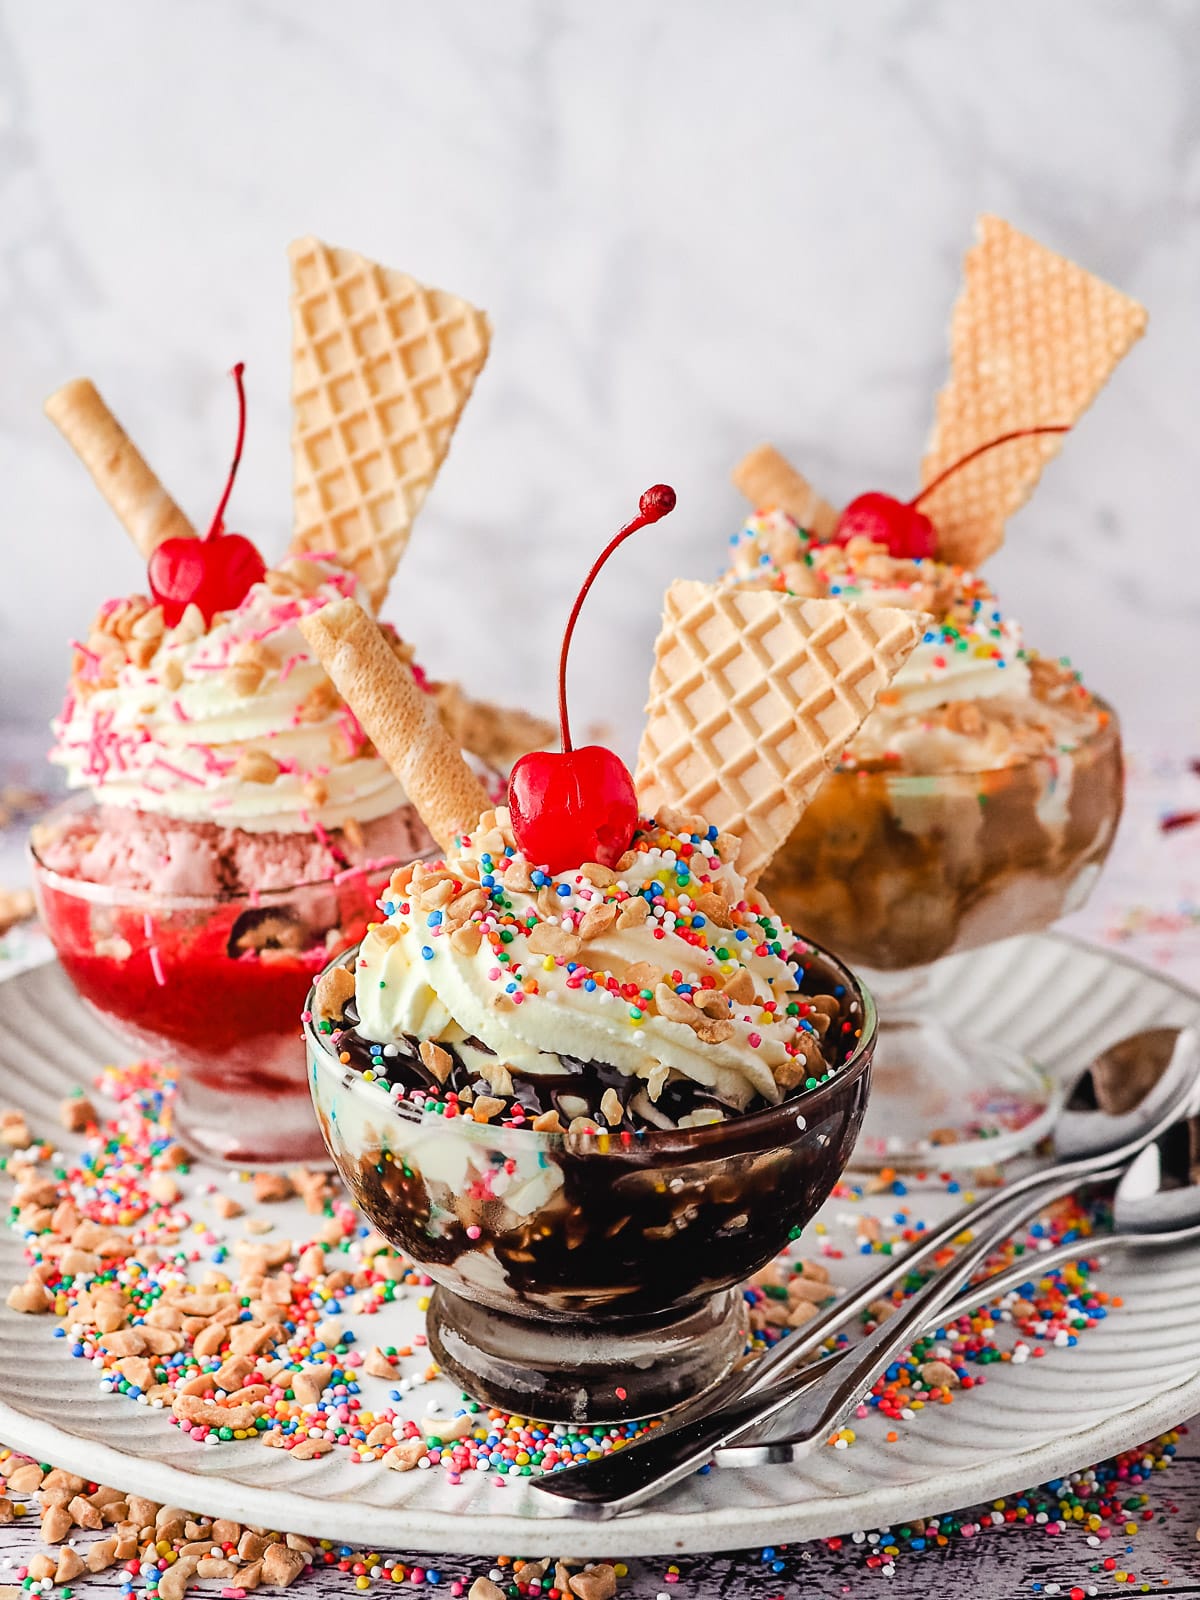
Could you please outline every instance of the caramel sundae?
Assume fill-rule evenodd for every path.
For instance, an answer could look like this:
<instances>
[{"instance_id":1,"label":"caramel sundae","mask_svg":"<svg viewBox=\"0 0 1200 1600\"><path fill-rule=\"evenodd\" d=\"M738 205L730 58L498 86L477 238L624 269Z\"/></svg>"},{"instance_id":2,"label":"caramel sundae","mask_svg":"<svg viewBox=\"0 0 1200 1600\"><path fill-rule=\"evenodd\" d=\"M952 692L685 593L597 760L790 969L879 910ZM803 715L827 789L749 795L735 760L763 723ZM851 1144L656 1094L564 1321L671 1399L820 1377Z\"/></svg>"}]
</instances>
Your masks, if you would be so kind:
<instances>
[{"instance_id":1,"label":"caramel sundae","mask_svg":"<svg viewBox=\"0 0 1200 1600\"><path fill-rule=\"evenodd\" d=\"M762 879L763 887L794 925L874 971L883 1019L873 1120L860 1152L890 1162L903 1155L928 1156L929 1134L957 1145L956 1159L995 1160L1035 1138L1054 1110L1051 1089L1037 1068L993 1044L950 1039L929 1022L927 992L910 975L940 957L1046 926L1081 903L1107 855L1122 807L1122 766L1116 717L1064 660L1027 647L1019 623L1002 611L980 567L1003 541L1006 520L1029 496L1043 468L1144 328L1145 312L1136 302L994 217L983 217L953 319L950 381L941 395L920 491L907 503L877 491L860 495L838 513L769 445L752 452L733 475L757 509L733 541L730 583L799 595L836 598L855 608L907 608L929 617L919 643L855 735Z\"/></svg>"},{"instance_id":2,"label":"caramel sundae","mask_svg":"<svg viewBox=\"0 0 1200 1600\"><path fill-rule=\"evenodd\" d=\"M894 556L882 542L857 534L844 543L819 543L777 508L748 518L734 549L732 569L739 581L868 606L913 608L931 618L918 644L807 809L788 847L773 862L763 885L797 925L875 969L907 968L1056 919L1081 902L1109 848L1120 808L1120 743L1114 716L1065 662L1026 648L1019 623L1002 613L987 581L965 568L929 557Z\"/></svg>"}]
</instances>

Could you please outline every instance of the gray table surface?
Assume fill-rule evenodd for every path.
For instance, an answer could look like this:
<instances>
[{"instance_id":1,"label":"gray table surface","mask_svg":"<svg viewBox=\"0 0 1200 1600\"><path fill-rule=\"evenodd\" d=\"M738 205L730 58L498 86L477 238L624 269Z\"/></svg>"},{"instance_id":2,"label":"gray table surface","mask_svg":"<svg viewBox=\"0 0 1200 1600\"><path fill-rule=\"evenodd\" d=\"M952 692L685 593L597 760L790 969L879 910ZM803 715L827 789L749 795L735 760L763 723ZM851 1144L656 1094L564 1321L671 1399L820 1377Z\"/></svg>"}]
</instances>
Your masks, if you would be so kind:
<instances>
[{"instance_id":1,"label":"gray table surface","mask_svg":"<svg viewBox=\"0 0 1200 1600\"><path fill-rule=\"evenodd\" d=\"M849 1538L836 1552L822 1542L779 1548L773 1564L757 1552L672 1559L678 1574L670 1574L667 1560L632 1563L619 1593L637 1599L667 1595L673 1600L765 1600L869 1595L884 1586L901 1598L1008 1600L1041 1595L1112 1595L1162 1591L1200 1596L1200 1423L1178 1440L1174 1465L1147 1483L1150 1516L1131 1539L1119 1530L1098 1546L1078 1527L1051 1538L1042 1528L992 1528L971 1539L955 1538L944 1546L914 1551L903 1538L894 1564L867 1565L887 1547L872 1531L860 1544ZM1068 923L1075 930L1200 986L1200 826L1162 829L1163 816L1200 809L1200 779L1186 752L1136 752L1131 762L1128 802L1117 847L1089 907ZM36 1519L0 1527L0 1587L20 1585L23 1562L39 1548ZM487 1562L446 1557L439 1563L415 1557L418 1565L441 1572L440 1593L487 1570ZM326 1568L297 1580L300 1593L357 1594L352 1576ZM0 886L21 882L23 870L18 839L0 834ZM71 1587L81 1598L121 1588L120 1569ZM414 1592L407 1582L397 1592Z\"/></svg>"}]
</instances>

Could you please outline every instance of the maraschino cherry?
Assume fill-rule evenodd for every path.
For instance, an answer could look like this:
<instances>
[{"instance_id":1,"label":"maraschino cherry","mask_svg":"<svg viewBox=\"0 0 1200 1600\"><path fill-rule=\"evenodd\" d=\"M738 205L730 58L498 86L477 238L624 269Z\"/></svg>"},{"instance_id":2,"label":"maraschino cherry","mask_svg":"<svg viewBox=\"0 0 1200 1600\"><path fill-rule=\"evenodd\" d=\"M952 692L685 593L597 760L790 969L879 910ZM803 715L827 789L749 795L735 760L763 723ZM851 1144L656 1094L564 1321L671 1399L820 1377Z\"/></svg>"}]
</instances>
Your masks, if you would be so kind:
<instances>
[{"instance_id":1,"label":"maraschino cherry","mask_svg":"<svg viewBox=\"0 0 1200 1600\"><path fill-rule=\"evenodd\" d=\"M508 800L516 842L529 861L556 874L590 861L613 868L630 845L638 818L638 804L632 776L615 752L595 744L576 749L571 740L566 698L566 671L569 648L577 619L592 583L615 550L633 533L667 515L677 503L674 489L659 483L641 495L638 516L621 529L594 563L578 594L566 624L559 661L559 715L562 752L534 752L519 759L509 781Z\"/></svg>"},{"instance_id":2,"label":"maraschino cherry","mask_svg":"<svg viewBox=\"0 0 1200 1600\"><path fill-rule=\"evenodd\" d=\"M232 370L238 393L239 419L235 452L225 488L208 532L203 539L179 537L166 540L153 551L147 567L153 598L161 605L168 628L177 625L190 603L196 605L209 625L217 613L236 609L254 583L261 581L267 569L264 560L254 544L242 534L224 532L223 519L241 459L245 437L246 407L243 379L244 363L238 363Z\"/></svg>"},{"instance_id":3,"label":"maraschino cherry","mask_svg":"<svg viewBox=\"0 0 1200 1600\"><path fill-rule=\"evenodd\" d=\"M924 559L936 555L937 539L933 523L919 508L921 502L950 477L978 457L1001 445L1023 438L1070 431L1067 425L1048 425L1009 432L977 447L945 469L908 502L902 502L882 492L872 491L858 496L847 505L839 517L832 542L845 546L852 538L864 536L887 547L893 557L905 559Z\"/></svg>"}]
</instances>

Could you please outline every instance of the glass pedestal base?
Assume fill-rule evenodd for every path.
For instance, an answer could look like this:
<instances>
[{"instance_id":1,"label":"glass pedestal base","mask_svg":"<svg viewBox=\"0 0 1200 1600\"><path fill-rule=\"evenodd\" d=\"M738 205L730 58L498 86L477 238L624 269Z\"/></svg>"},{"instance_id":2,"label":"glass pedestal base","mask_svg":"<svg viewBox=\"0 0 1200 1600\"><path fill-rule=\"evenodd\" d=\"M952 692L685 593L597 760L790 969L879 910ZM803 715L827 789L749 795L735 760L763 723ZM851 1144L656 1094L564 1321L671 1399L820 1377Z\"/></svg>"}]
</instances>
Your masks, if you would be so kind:
<instances>
[{"instance_id":1,"label":"glass pedestal base","mask_svg":"<svg viewBox=\"0 0 1200 1600\"><path fill-rule=\"evenodd\" d=\"M1033 1062L998 1042L957 1036L938 1021L900 1016L881 1019L866 1117L849 1165L860 1170L975 1167L1000 1162L1033 1148L1052 1127L1059 1106L1059 1093L1047 1075Z\"/></svg>"},{"instance_id":2,"label":"glass pedestal base","mask_svg":"<svg viewBox=\"0 0 1200 1600\"><path fill-rule=\"evenodd\" d=\"M285 1069L241 1074L233 1088L222 1080L220 1067L209 1064L202 1068L182 1060L176 1068L178 1089L173 1111L175 1134L188 1150L218 1164L235 1167L303 1165L326 1168L332 1165L314 1113L306 1080L302 1047L298 1042L287 1051Z\"/></svg>"},{"instance_id":3,"label":"glass pedestal base","mask_svg":"<svg viewBox=\"0 0 1200 1600\"><path fill-rule=\"evenodd\" d=\"M446 1375L476 1400L509 1413L546 1422L609 1423L654 1417L675 1408L711 1387L729 1372L744 1349L747 1321L742 1291L728 1289L674 1317L628 1320L584 1314L575 1319L517 1318L468 1301L439 1285L431 1298L427 1327L430 1350Z\"/></svg>"}]
</instances>

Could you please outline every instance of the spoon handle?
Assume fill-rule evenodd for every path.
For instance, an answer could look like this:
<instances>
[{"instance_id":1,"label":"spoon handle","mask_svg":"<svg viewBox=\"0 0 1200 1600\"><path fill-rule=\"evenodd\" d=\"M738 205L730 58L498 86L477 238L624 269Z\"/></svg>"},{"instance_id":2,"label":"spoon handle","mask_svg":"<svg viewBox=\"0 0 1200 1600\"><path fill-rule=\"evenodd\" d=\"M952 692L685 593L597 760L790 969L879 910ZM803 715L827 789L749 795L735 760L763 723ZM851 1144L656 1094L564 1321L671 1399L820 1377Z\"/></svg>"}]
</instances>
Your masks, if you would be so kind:
<instances>
[{"instance_id":1,"label":"spoon handle","mask_svg":"<svg viewBox=\"0 0 1200 1600\"><path fill-rule=\"evenodd\" d=\"M758 1391L800 1367L839 1329L858 1318L869 1306L957 1240L960 1236L1024 1201L1022 1216L1073 1191L1081 1181L1080 1163L1071 1163L1069 1167L1056 1167L1026 1176L958 1211L909 1250L888 1259L884 1265L758 1360L736 1384L736 1393ZM1119 1176L1120 1165L1091 1173L1096 1180ZM1017 1225L1011 1218L1008 1227Z\"/></svg>"},{"instance_id":2,"label":"spoon handle","mask_svg":"<svg viewBox=\"0 0 1200 1600\"><path fill-rule=\"evenodd\" d=\"M797 1407L792 1436L795 1444L815 1443L827 1438L891 1362L917 1337L931 1317L939 1316L956 1295L963 1279L969 1277L1008 1233L1041 1206L1041 1191L1035 1199L1003 1222L981 1231L975 1240L957 1255L952 1265L933 1277L875 1329L827 1379L811 1386Z\"/></svg>"},{"instance_id":3,"label":"spoon handle","mask_svg":"<svg viewBox=\"0 0 1200 1600\"><path fill-rule=\"evenodd\" d=\"M714 1452L739 1434L768 1422L788 1407L797 1406L801 1436L810 1441L827 1435L837 1417L854 1404L861 1392L911 1340L914 1329L953 1298L961 1283L1010 1231L1044 1204L1044 1185L1026 1197L1017 1214L982 1230L977 1238L842 1362L827 1363L814 1381L807 1374L791 1375L704 1409L689 1410L620 1452L534 1480L535 1489L567 1502L571 1515L594 1520L608 1519L651 1500L711 1460Z\"/></svg>"},{"instance_id":4,"label":"spoon handle","mask_svg":"<svg viewBox=\"0 0 1200 1600\"><path fill-rule=\"evenodd\" d=\"M1022 1259L974 1283L967 1284L950 1302L929 1312L919 1333L926 1335L936 1332L947 1314L955 1317L1001 1298L1030 1281L1073 1261L1106 1256L1137 1241L1124 1234L1109 1234L1071 1240ZM716 1450L717 1464L725 1469L795 1461L808 1451L808 1441L801 1436L799 1425L790 1413L781 1418L776 1413L774 1429L743 1430L742 1436ZM833 1352L810 1365L803 1376L814 1382L855 1355L854 1347ZM795 1395L797 1402L807 1390L798 1379Z\"/></svg>"}]
</instances>

